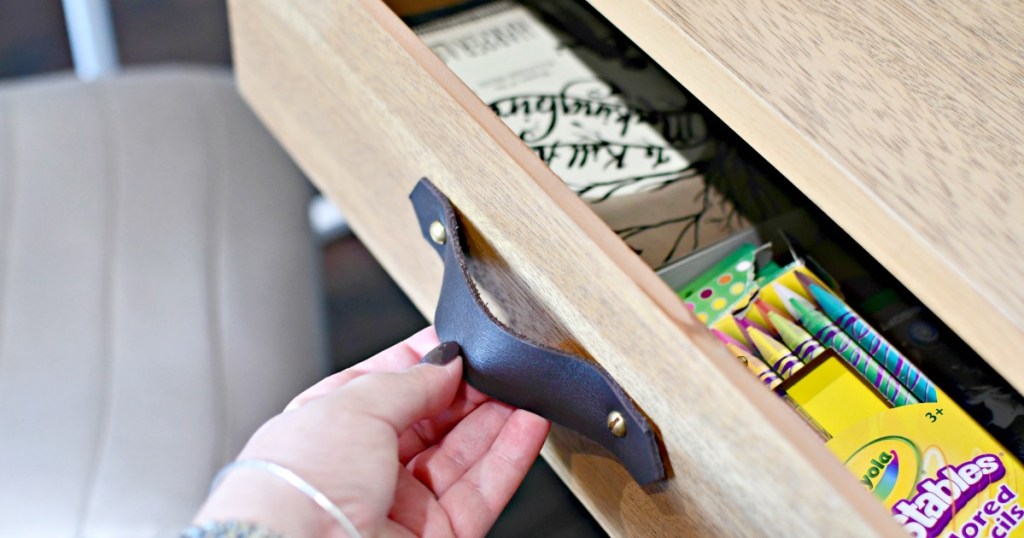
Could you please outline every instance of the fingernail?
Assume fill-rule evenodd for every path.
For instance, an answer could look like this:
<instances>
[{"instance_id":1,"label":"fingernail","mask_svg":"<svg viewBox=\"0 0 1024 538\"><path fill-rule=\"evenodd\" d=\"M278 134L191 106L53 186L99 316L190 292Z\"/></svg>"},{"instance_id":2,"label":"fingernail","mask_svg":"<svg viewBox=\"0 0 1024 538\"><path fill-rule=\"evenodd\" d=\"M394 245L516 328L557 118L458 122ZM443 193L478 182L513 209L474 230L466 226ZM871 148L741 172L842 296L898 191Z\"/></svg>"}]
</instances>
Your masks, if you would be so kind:
<instances>
[{"instance_id":1,"label":"fingernail","mask_svg":"<svg viewBox=\"0 0 1024 538\"><path fill-rule=\"evenodd\" d=\"M444 342L424 355L421 360L421 364L445 365L452 361L460 354L461 350L460 346L454 342Z\"/></svg>"}]
</instances>

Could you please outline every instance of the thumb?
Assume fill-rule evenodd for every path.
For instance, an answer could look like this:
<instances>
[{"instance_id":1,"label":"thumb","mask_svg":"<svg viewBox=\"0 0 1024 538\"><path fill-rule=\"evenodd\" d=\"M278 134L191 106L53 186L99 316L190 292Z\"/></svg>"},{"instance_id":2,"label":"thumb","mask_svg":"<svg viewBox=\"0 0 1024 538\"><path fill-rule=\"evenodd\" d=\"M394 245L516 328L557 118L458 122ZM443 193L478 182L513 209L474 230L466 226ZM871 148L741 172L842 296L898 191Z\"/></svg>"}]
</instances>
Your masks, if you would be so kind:
<instances>
[{"instance_id":1,"label":"thumb","mask_svg":"<svg viewBox=\"0 0 1024 538\"><path fill-rule=\"evenodd\" d=\"M403 371L372 373L364 375L350 382L329 397L340 407L358 413L375 417L391 425L397 433L403 432L418 420L439 414L451 405L461 384L463 368L458 346L452 343L443 343L425 356L423 362Z\"/></svg>"}]
</instances>

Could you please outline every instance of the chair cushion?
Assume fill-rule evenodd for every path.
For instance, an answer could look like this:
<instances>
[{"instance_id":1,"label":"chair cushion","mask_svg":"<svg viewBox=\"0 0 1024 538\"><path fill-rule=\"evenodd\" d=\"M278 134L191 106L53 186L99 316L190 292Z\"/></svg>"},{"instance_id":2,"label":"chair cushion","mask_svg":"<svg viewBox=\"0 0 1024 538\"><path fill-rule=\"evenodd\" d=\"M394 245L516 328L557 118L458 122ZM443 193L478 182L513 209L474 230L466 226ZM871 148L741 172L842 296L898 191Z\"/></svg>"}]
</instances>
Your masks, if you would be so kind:
<instances>
[{"instance_id":1,"label":"chair cushion","mask_svg":"<svg viewBox=\"0 0 1024 538\"><path fill-rule=\"evenodd\" d=\"M229 73L208 69L164 68L137 71L87 84L63 74L0 85L0 477L0 536L173 536L196 511L216 470L234 456L258 425L281 409L292 396L323 373L317 270L306 215L308 188L297 169L239 99Z\"/></svg>"}]
</instances>

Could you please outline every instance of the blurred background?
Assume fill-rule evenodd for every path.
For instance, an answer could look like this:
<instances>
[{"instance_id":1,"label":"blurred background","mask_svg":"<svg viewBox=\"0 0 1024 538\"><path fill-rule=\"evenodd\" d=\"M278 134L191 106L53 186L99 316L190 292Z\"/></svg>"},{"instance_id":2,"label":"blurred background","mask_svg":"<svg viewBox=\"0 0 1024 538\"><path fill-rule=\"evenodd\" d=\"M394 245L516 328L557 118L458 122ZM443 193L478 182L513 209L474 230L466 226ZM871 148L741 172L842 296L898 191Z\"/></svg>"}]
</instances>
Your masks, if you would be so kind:
<instances>
[{"instance_id":1,"label":"blurred background","mask_svg":"<svg viewBox=\"0 0 1024 538\"><path fill-rule=\"evenodd\" d=\"M357 238L336 224L321 234L325 307L330 338L330 353L333 369L340 370L389 346L428 324ZM109 0L109 11L118 62L123 70L142 65L166 63L213 65L231 69L231 53L225 0ZM63 3L59 0L0 0L0 83L53 73L72 71L75 67ZM543 461L539 461L492 532L491 536L604 536L603 532Z\"/></svg>"}]
</instances>

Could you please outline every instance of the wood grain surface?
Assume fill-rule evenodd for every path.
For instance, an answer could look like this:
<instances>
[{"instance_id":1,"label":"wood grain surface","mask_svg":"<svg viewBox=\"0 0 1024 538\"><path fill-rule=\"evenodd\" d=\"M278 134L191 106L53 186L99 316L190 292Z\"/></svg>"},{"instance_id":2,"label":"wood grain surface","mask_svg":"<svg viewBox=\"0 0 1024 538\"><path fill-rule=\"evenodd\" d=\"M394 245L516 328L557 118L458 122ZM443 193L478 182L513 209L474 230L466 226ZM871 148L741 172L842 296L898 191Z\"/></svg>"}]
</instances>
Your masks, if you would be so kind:
<instances>
[{"instance_id":1,"label":"wood grain surface","mask_svg":"<svg viewBox=\"0 0 1024 538\"><path fill-rule=\"evenodd\" d=\"M233 0L230 5L237 74L243 95L301 166L341 207L357 233L425 314L433 311L441 276L441 263L419 235L407 195L417 179L427 175L451 198L469 228L478 268L494 279L483 278L518 327L552 344L580 348L604 366L660 428L673 474L669 481L646 489L638 487L608 455L571 432L556 428L545 448L545 457L611 534L641 536L718 535L836 536L902 533L882 508L831 455L794 412L746 372L691 315L666 286L386 8L374 0ZM521 320L544 320L524 327Z\"/></svg>"},{"instance_id":2,"label":"wood grain surface","mask_svg":"<svg viewBox=\"0 0 1024 538\"><path fill-rule=\"evenodd\" d=\"M862 2L802 0L758 1L590 0L602 12L761 153L870 252L1018 389L1024 391L1024 120L1024 10L1018 0L982 2L960 1L871 0Z\"/></svg>"}]
</instances>

